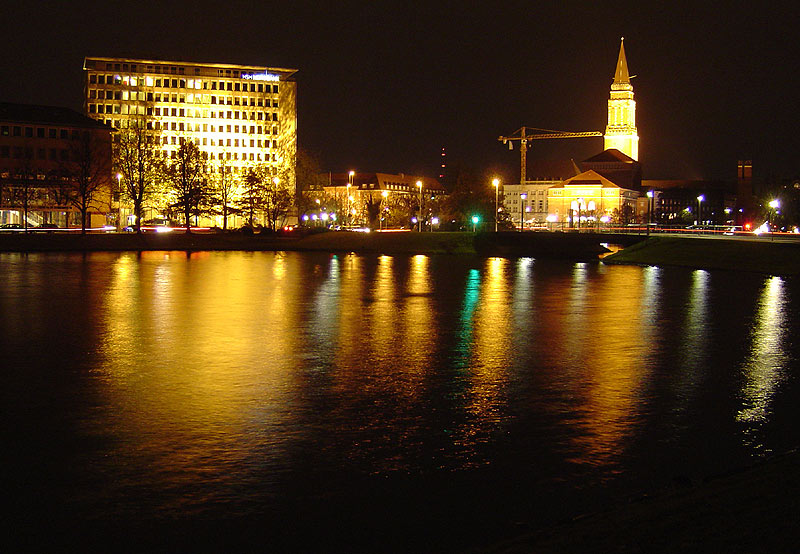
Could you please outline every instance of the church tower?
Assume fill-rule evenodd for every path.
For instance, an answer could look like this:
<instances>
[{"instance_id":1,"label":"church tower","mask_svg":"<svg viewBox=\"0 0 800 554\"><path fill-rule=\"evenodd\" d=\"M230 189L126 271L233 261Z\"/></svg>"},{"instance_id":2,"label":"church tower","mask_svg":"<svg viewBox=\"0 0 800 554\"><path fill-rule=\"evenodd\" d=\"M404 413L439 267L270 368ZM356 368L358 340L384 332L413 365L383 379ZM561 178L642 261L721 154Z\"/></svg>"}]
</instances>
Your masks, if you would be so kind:
<instances>
[{"instance_id":1,"label":"church tower","mask_svg":"<svg viewBox=\"0 0 800 554\"><path fill-rule=\"evenodd\" d=\"M617 64L608 102L608 123L604 137L604 149L616 149L638 161L638 136L635 121L635 105L633 89L630 80L624 46L624 37L621 41Z\"/></svg>"}]
</instances>

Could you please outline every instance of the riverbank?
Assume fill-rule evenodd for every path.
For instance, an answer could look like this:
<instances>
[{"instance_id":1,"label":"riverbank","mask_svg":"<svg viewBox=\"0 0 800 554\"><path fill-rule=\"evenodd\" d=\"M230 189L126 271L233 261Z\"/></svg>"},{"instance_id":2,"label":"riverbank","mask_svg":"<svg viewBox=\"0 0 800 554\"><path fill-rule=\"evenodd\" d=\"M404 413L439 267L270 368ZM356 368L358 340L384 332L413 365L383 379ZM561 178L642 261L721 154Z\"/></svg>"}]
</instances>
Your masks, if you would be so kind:
<instances>
[{"instance_id":1,"label":"riverbank","mask_svg":"<svg viewBox=\"0 0 800 554\"><path fill-rule=\"evenodd\" d=\"M800 452L793 450L732 474L710 478L697 485L688 484L679 490L643 498L622 506L610 507L608 511L588 515L566 523L513 539L486 550L487 554L557 553L561 554L593 552L740 552L745 553L762 552L779 553L796 551L800 536L797 513L800 506Z\"/></svg>"},{"instance_id":2,"label":"riverbank","mask_svg":"<svg viewBox=\"0 0 800 554\"><path fill-rule=\"evenodd\" d=\"M326 232L296 238L262 234L250 235L239 233L171 233L73 235L60 233L50 234L18 234L0 235L0 251L12 252L85 251L136 251L159 250L200 251L230 250L253 251L316 251L374 253L391 255L400 254L444 254L502 256L527 256L549 258L594 259L607 250L600 245L601 238L589 234L504 232L498 233L441 232L431 233L407 232Z\"/></svg>"},{"instance_id":3,"label":"riverbank","mask_svg":"<svg viewBox=\"0 0 800 554\"><path fill-rule=\"evenodd\" d=\"M603 263L661 266L674 266L698 269L744 271L765 273L775 275L788 276L800 274L800 242L772 242L768 240L709 238L653 237L603 258Z\"/></svg>"}]
</instances>

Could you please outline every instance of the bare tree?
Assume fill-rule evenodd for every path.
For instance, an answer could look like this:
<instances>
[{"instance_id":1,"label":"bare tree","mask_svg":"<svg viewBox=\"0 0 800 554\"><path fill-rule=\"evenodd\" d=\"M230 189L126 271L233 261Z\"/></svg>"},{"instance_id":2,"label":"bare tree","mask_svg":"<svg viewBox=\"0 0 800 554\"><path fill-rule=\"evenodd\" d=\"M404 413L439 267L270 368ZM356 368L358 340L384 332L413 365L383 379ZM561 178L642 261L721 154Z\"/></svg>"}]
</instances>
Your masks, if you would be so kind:
<instances>
[{"instance_id":1,"label":"bare tree","mask_svg":"<svg viewBox=\"0 0 800 554\"><path fill-rule=\"evenodd\" d=\"M110 152L108 143L104 142L95 134L89 131L84 131L70 143L70 159L66 165L65 172L70 185L67 189L66 200L81 213L81 233L86 234L88 211L93 206L99 192L105 187L110 187L111 176L110 171Z\"/></svg>"},{"instance_id":2,"label":"bare tree","mask_svg":"<svg viewBox=\"0 0 800 554\"><path fill-rule=\"evenodd\" d=\"M124 192L133 204L136 231L140 233L143 209L145 202L157 192L160 180L164 174L164 164L161 157L160 140L160 133L152 129L152 119L139 113L130 115L127 119L123 121L123 126L115 136L114 145L114 163L117 170L121 175L125 185Z\"/></svg>"},{"instance_id":3,"label":"bare tree","mask_svg":"<svg viewBox=\"0 0 800 554\"><path fill-rule=\"evenodd\" d=\"M191 216L200 214L208 204L209 196L209 188L205 173L205 163L198 147L192 140L181 138L181 143L172 162L167 169L167 175L170 191L175 199L173 206L183 215L186 232L191 232Z\"/></svg>"},{"instance_id":4,"label":"bare tree","mask_svg":"<svg viewBox=\"0 0 800 554\"><path fill-rule=\"evenodd\" d=\"M217 167L217 171L213 174L212 183L213 196L215 205L219 207L223 220L223 230L227 230L228 217L240 211L236 205L240 182L231 171L229 166L221 156Z\"/></svg>"}]
</instances>

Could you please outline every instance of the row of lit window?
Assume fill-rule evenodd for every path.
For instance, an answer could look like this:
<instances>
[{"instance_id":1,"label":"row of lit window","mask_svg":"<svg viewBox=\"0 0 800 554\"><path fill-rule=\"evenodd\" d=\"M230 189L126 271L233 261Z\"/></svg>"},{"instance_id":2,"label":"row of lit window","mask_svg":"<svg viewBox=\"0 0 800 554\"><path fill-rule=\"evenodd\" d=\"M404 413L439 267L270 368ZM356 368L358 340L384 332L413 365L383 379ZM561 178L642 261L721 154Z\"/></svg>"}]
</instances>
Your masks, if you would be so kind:
<instances>
[{"instance_id":1,"label":"row of lit window","mask_svg":"<svg viewBox=\"0 0 800 554\"><path fill-rule=\"evenodd\" d=\"M134 64L111 62L105 62L105 69L108 71L119 71L136 73L138 71L150 73L173 74L184 75L187 68L179 66L172 66L157 64L140 64ZM236 69L217 69L217 73L219 77L239 78L247 72ZM201 74L201 67L194 67L194 74L197 75ZM97 61L98 69L102 67L102 61ZM205 68L211 71L211 68Z\"/></svg>"},{"instance_id":2,"label":"row of lit window","mask_svg":"<svg viewBox=\"0 0 800 554\"><path fill-rule=\"evenodd\" d=\"M205 137L201 139L194 139L196 144L204 146L223 147L247 148L248 144L246 139L209 139ZM277 141L249 139L249 147L252 148L277 148ZM166 145L168 144L177 145L182 143L183 137L178 137L174 136L169 137L165 136L160 138L161 144ZM157 142L160 137L156 137Z\"/></svg>"},{"instance_id":3,"label":"row of lit window","mask_svg":"<svg viewBox=\"0 0 800 554\"><path fill-rule=\"evenodd\" d=\"M89 77L89 84L120 85L135 87L143 86L148 87L182 89L209 90L221 90L247 92L266 94L278 94L278 84L271 84L248 82L218 81L208 81L197 79L164 79L148 76L144 77L96 74L92 73Z\"/></svg>"},{"instance_id":4,"label":"row of lit window","mask_svg":"<svg viewBox=\"0 0 800 554\"><path fill-rule=\"evenodd\" d=\"M232 105L236 105L256 107L279 108L278 100L272 100L260 97L236 96L217 97L213 95L188 94L176 94L160 93L128 91L117 91L102 89L89 89L88 94L89 99L109 100L164 103L182 103Z\"/></svg>"},{"instance_id":5,"label":"row of lit window","mask_svg":"<svg viewBox=\"0 0 800 554\"><path fill-rule=\"evenodd\" d=\"M141 114L145 111L148 116L166 117L228 119L259 121L279 121L279 116L277 112L250 111L219 111L195 110L182 108L148 107L144 110L140 106L125 104L88 104L88 113L107 113L124 115L133 114Z\"/></svg>"},{"instance_id":6,"label":"row of lit window","mask_svg":"<svg viewBox=\"0 0 800 554\"><path fill-rule=\"evenodd\" d=\"M147 109L147 114L151 115L169 117L210 118L229 119L241 119L248 120L248 113L250 121L260 121L264 120L277 122L279 119L277 112L247 111L219 111L219 112L204 110L204 111L180 108L164 108L157 107ZM127 112L123 108L123 114Z\"/></svg>"},{"instance_id":7,"label":"row of lit window","mask_svg":"<svg viewBox=\"0 0 800 554\"><path fill-rule=\"evenodd\" d=\"M53 128L22 126L1 125L0 128L0 135L5 136L9 136L30 138L69 139L69 138L76 139L80 138L80 131L74 129L72 130Z\"/></svg>"},{"instance_id":8,"label":"row of lit window","mask_svg":"<svg viewBox=\"0 0 800 554\"><path fill-rule=\"evenodd\" d=\"M247 126L226 126L227 130L222 126L217 127L213 125L210 126L211 131L206 123L202 125L182 122L175 122L147 121L147 129L154 131L166 131L193 132L197 133L201 132L224 133L228 134L233 133L268 135L278 135L278 126L272 126L270 134L270 127L266 126L250 126L249 133ZM104 124L119 129L123 128L123 120L119 119L112 120L106 119Z\"/></svg>"},{"instance_id":9,"label":"row of lit window","mask_svg":"<svg viewBox=\"0 0 800 554\"><path fill-rule=\"evenodd\" d=\"M277 161L277 154L263 153L263 160L262 153L242 153L241 158L238 152L222 152L218 153L202 151L202 159L216 161L214 160L225 161L262 162ZM177 155L177 150L161 150L161 157L165 159L176 159Z\"/></svg>"}]
</instances>

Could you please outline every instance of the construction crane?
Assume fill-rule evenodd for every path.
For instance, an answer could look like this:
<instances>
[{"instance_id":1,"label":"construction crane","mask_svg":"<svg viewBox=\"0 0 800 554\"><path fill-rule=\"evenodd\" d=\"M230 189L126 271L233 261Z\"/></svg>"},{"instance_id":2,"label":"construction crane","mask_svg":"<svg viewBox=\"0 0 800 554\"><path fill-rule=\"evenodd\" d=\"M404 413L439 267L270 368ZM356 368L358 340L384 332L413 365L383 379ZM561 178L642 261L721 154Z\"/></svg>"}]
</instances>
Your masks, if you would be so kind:
<instances>
[{"instance_id":1,"label":"construction crane","mask_svg":"<svg viewBox=\"0 0 800 554\"><path fill-rule=\"evenodd\" d=\"M509 144L509 150L513 150L513 141L520 141L521 167L521 174L520 185L524 184L526 177L526 153L528 148L527 143L530 140L557 139L597 137L604 136L600 131L574 132L557 131L523 126L512 134L508 136L501 136L497 139L504 144ZM528 131L535 131L529 135Z\"/></svg>"}]
</instances>

